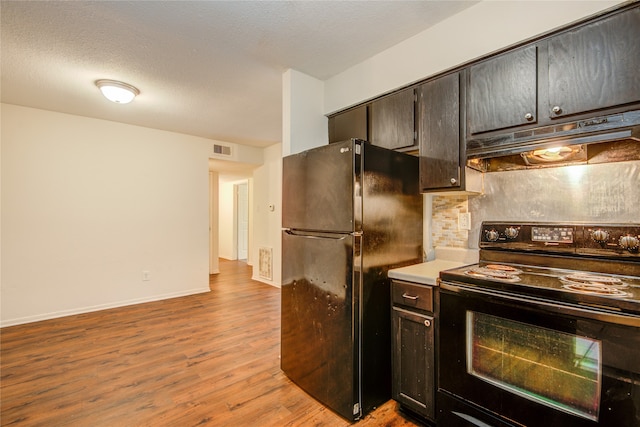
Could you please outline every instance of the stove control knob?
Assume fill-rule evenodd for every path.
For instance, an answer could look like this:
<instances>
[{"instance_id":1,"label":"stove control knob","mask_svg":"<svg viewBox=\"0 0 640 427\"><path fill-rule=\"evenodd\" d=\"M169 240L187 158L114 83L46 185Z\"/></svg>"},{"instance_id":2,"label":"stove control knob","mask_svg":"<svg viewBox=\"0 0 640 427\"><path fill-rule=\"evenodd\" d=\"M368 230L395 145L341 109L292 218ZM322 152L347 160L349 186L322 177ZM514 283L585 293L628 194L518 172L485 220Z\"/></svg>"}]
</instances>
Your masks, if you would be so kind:
<instances>
[{"instance_id":1,"label":"stove control knob","mask_svg":"<svg viewBox=\"0 0 640 427\"><path fill-rule=\"evenodd\" d=\"M505 230L505 234L508 239L514 239L518 236L519 230L518 228L514 227L507 227Z\"/></svg>"},{"instance_id":2,"label":"stove control knob","mask_svg":"<svg viewBox=\"0 0 640 427\"><path fill-rule=\"evenodd\" d=\"M629 251L633 251L638 249L640 245L640 241L638 237L630 235L625 235L620 237L619 242L619 246L624 249L626 249Z\"/></svg>"},{"instance_id":3,"label":"stove control knob","mask_svg":"<svg viewBox=\"0 0 640 427\"><path fill-rule=\"evenodd\" d=\"M490 229L492 230L485 230L485 235L487 240L491 242L493 242L497 241L499 237L499 233L494 229Z\"/></svg>"},{"instance_id":4,"label":"stove control knob","mask_svg":"<svg viewBox=\"0 0 640 427\"><path fill-rule=\"evenodd\" d=\"M609 238L609 234L606 230L599 229L595 230L591 233L592 240L598 243L605 243L607 242Z\"/></svg>"}]
</instances>

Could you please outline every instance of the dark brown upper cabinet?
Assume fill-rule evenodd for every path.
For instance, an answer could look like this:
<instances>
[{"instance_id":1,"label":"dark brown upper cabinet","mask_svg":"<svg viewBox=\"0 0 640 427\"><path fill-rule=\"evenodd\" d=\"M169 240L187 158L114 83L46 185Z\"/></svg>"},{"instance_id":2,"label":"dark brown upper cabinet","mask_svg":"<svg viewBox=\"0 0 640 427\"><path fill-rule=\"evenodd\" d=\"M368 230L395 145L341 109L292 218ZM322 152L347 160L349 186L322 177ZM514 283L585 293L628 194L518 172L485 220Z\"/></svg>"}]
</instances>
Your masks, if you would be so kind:
<instances>
[{"instance_id":1,"label":"dark brown upper cabinet","mask_svg":"<svg viewBox=\"0 0 640 427\"><path fill-rule=\"evenodd\" d=\"M488 59L469 67L468 80L468 99L467 108L468 120L467 124L469 133L473 135L485 132L533 123L537 121L537 75L538 57L536 45L530 45Z\"/></svg>"},{"instance_id":2,"label":"dark brown upper cabinet","mask_svg":"<svg viewBox=\"0 0 640 427\"><path fill-rule=\"evenodd\" d=\"M460 130L460 72L452 74L429 81L419 86L418 90L419 120L418 130L420 147L420 179L422 191L437 189L445 189L460 188L461 178L460 151L461 147Z\"/></svg>"},{"instance_id":3,"label":"dark brown upper cabinet","mask_svg":"<svg viewBox=\"0 0 640 427\"><path fill-rule=\"evenodd\" d=\"M407 88L373 101L369 106L370 129L369 136L369 141L374 145L396 150L409 148L417 145L416 141L415 126L415 93L413 88Z\"/></svg>"},{"instance_id":4,"label":"dark brown upper cabinet","mask_svg":"<svg viewBox=\"0 0 640 427\"><path fill-rule=\"evenodd\" d=\"M583 118L589 114L608 114L633 109L640 101L640 5L616 12L525 45L485 59L468 67L467 124L466 136L470 140L500 134L502 130L543 126Z\"/></svg>"},{"instance_id":5,"label":"dark brown upper cabinet","mask_svg":"<svg viewBox=\"0 0 640 427\"><path fill-rule=\"evenodd\" d=\"M464 103L465 93L464 76L467 70L462 70L426 82L417 87L418 97L418 133L420 164L420 188L423 193L435 193L444 194L448 192L473 194L482 192L482 177L479 172L466 167L466 155L463 135L464 111L461 107Z\"/></svg>"},{"instance_id":6,"label":"dark brown upper cabinet","mask_svg":"<svg viewBox=\"0 0 640 427\"><path fill-rule=\"evenodd\" d=\"M353 138L368 140L368 105L360 105L360 106L338 113L328 118L328 127L329 143L344 141Z\"/></svg>"},{"instance_id":7,"label":"dark brown upper cabinet","mask_svg":"<svg viewBox=\"0 0 640 427\"><path fill-rule=\"evenodd\" d=\"M640 6L553 36L548 41L548 92L547 117L554 119L634 103L640 102Z\"/></svg>"},{"instance_id":8,"label":"dark brown upper cabinet","mask_svg":"<svg viewBox=\"0 0 640 427\"><path fill-rule=\"evenodd\" d=\"M546 144L556 135L589 126L588 132L596 131L595 125L610 129L628 119L620 116L640 109L640 2L630 2L582 22L544 34L497 53L481 58L392 93L329 117L329 137L331 142L354 138L366 139L376 145L401 151L414 152L419 146L421 161L421 185L424 192L461 191L478 192L470 189L471 180L466 165L467 157L476 160L502 154L515 149L532 149L539 144Z\"/></svg>"}]
</instances>

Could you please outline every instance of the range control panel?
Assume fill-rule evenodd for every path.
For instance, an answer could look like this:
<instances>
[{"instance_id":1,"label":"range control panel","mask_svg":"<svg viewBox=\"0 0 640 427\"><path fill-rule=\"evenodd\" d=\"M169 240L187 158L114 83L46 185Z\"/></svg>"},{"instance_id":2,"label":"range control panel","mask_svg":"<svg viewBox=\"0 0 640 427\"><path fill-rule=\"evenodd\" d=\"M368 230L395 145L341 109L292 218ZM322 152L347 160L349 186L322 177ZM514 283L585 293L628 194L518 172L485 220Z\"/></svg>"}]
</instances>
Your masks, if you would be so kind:
<instances>
[{"instance_id":1,"label":"range control panel","mask_svg":"<svg viewBox=\"0 0 640 427\"><path fill-rule=\"evenodd\" d=\"M640 224L572 224L483 222L480 234L479 245L481 249L491 249L521 251L531 251L547 253L556 253L612 257L636 258L640 259Z\"/></svg>"},{"instance_id":2,"label":"range control panel","mask_svg":"<svg viewBox=\"0 0 640 427\"><path fill-rule=\"evenodd\" d=\"M559 227L537 226L531 226L531 239L533 242L556 243L574 243L574 229L571 227Z\"/></svg>"}]
</instances>

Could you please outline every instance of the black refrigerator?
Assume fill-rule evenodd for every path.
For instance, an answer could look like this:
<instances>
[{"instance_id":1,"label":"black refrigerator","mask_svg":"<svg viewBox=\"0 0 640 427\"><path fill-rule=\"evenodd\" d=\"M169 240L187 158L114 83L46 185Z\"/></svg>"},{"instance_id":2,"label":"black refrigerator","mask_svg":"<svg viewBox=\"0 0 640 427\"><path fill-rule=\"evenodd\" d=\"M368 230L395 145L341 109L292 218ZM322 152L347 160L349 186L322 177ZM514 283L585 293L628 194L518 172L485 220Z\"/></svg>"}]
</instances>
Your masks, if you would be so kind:
<instances>
[{"instance_id":1,"label":"black refrigerator","mask_svg":"<svg viewBox=\"0 0 640 427\"><path fill-rule=\"evenodd\" d=\"M317 400L348 420L356 420L391 397L391 361L390 286L387 277L387 269L421 262L423 258L422 233L423 198L419 191L418 157L378 147L358 139L330 144L283 158L283 207L281 321L281 368L290 379Z\"/></svg>"}]
</instances>

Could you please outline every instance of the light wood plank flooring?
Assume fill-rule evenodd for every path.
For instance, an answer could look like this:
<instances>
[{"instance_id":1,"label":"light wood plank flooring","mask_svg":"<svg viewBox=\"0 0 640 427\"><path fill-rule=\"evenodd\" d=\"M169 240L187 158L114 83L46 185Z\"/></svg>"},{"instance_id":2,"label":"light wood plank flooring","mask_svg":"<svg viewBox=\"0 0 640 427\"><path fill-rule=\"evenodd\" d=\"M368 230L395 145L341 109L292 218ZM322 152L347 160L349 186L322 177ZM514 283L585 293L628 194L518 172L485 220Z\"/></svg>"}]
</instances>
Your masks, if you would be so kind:
<instances>
[{"instance_id":1,"label":"light wood plank flooring","mask_svg":"<svg viewBox=\"0 0 640 427\"><path fill-rule=\"evenodd\" d=\"M217 426L349 426L348 422L321 405L288 380L279 368L280 300L279 289L250 279L250 269L242 262L220 260L221 274L211 276L210 293L196 295L9 327L1 329L0 425L5 426ZM356 426L416 426L399 412L395 402L389 401L360 421Z\"/></svg>"}]
</instances>

